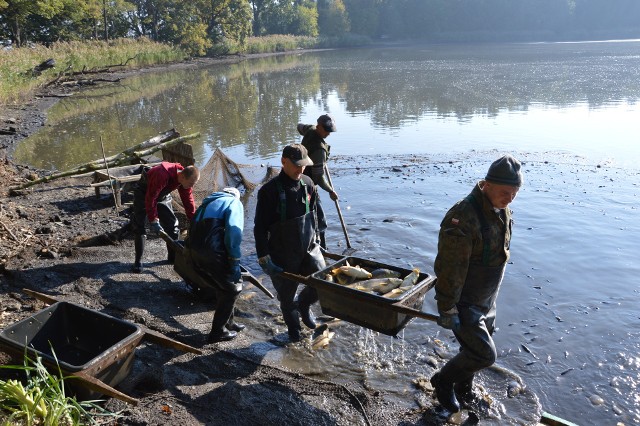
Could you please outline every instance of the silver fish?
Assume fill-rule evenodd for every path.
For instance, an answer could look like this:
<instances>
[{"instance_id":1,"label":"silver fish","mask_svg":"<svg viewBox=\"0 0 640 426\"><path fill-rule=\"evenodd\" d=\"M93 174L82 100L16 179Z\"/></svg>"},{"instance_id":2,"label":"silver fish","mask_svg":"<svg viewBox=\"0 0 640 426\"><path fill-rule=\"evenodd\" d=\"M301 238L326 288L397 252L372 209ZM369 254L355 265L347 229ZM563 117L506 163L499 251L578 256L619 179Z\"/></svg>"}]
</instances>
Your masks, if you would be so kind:
<instances>
[{"instance_id":1,"label":"silver fish","mask_svg":"<svg viewBox=\"0 0 640 426\"><path fill-rule=\"evenodd\" d=\"M403 283L403 280L399 278L383 278L384 282L378 283L380 284L375 284L372 288L373 291L381 294L385 294L398 287Z\"/></svg>"},{"instance_id":2,"label":"silver fish","mask_svg":"<svg viewBox=\"0 0 640 426\"><path fill-rule=\"evenodd\" d=\"M384 268L379 268L372 271L371 270L372 278L399 278L401 274L400 272Z\"/></svg>"},{"instance_id":3,"label":"silver fish","mask_svg":"<svg viewBox=\"0 0 640 426\"><path fill-rule=\"evenodd\" d=\"M416 284L418 280L420 271L418 268L414 268L411 273L407 275L404 279L402 284L401 287L405 287L412 286Z\"/></svg>"},{"instance_id":4,"label":"silver fish","mask_svg":"<svg viewBox=\"0 0 640 426\"><path fill-rule=\"evenodd\" d=\"M334 269L331 271L333 275L342 274L347 275L356 278L364 278L368 279L372 278L372 274L359 266L353 266L345 265Z\"/></svg>"}]
</instances>

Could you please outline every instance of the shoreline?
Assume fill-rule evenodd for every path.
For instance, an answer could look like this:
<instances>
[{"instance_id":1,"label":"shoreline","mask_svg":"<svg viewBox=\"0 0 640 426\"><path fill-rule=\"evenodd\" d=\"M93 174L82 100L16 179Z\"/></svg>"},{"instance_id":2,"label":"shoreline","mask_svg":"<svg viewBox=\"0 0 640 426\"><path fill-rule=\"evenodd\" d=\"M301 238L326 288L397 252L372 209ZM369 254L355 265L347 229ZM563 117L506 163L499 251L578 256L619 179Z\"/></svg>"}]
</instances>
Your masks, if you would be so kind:
<instances>
[{"instance_id":1,"label":"shoreline","mask_svg":"<svg viewBox=\"0 0 640 426\"><path fill-rule=\"evenodd\" d=\"M0 162L11 165L19 170L29 170L46 174L46 170L38 170L27 165L14 163L13 157L17 144L27 138L46 125L47 111L53 106L64 96L68 96L82 91L84 87L49 87L40 89L30 94L22 104L6 105L0 105L0 130L15 129L15 133L11 134L0 133ZM211 58L198 58L164 64L119 70L101 74L95 74L91 77L96 79L108 76L122 78L126 78L136 75L165 70L186 69L195 69L214 65L235 63L250 59L285 55L298 54L316 51L331 50L329 49L300 49L283 52L275 52L240 55L233 55Z\"/></svg>"}]
</instances>

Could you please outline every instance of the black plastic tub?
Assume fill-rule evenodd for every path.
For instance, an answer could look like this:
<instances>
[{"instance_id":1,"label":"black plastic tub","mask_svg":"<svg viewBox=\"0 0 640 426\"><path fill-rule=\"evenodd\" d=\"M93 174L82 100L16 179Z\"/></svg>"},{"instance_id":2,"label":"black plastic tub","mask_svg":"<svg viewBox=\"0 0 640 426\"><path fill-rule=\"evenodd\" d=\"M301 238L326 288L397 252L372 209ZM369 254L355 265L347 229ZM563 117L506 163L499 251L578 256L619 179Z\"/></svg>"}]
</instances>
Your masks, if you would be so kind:
<instances>
[{"instance_id":1,"label":"black plastic tub","mask_svg":"<svg viewBox=\"0 0 640 426\"><path fill-rule=\"evenodd\" d=\"M41 356L44 365L56 374L58 365L64 374L73 376L75 372L92 377L110 386L115 386L130 373L136 348L144 336L144 331L136 325L72 303L60 301L0 331L0 344L17 358L25 354L25 348L30 357ZM101 393L90 390L83 386L75 386L72 379L65 381L71 391L80 400L99 398Z\"/></svg>"},{"instance_id":2,"label":"black plastic tub","mask_svg":"<svg viewBox=\"0 0 640 426\"><path fill-rule=\"evenodd\" d=\"M327 281L326 276L331 270L347 264L354 266L358 265L370 271L380 268L384 268L400 272L402 278L412 272L411 270L356 257L345 257L308 277L308 284L317 290L320 304L323 313L387 335L396 336L415 316L398 311L397 307L404 307L421 311L426 293L435 285L435 278L429 274L421 272L415 285L411 289L395 298L387 298L347 287L338 283Z\"/></svg>"}]
</instances>

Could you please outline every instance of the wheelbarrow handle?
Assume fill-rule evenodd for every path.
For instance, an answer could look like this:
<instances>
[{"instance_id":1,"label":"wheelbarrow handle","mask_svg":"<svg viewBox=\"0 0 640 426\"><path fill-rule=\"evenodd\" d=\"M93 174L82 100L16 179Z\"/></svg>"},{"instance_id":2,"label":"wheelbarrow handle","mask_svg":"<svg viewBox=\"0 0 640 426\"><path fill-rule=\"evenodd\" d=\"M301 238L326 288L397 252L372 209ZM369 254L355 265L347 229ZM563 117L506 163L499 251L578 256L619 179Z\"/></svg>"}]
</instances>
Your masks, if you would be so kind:
<instances>
[{"instance_id":1,"label":"wheelbarrow handle","mask_svg":"<svg viewBox=\"0 0 640 426\"><path fill-rule=\"evenodd\" d=\"M162 231L159 231L159 236L174 250L182 253L184 247L179 243L168 235L164 230L160 230Z\"/></svg>"},{"instance_id":2,"label":"wheelbarrow handle","mask_svg":"<svg viewBox=\"0 0 640 426\"><path fill-rule=\"evenodd\" d=\"M388 306L389 308L399 313L402 313L407 315L424 319L431 321L437 322L439 318L437 315L426 313L416 309L405 306L401 304L403 302L397 302Z\"/></svg>"},{"instance_id":3,"label":"wheelbarrow handle","mask_svg":"<svg viewBox=\"0 0 640 426\"><path fill-rule=\"evenodd\" d=\"M145 339L154 343L160 344L164 346L200 355L202 354L202 351L198 349L183 343L170 338L161 333L143 326L139 326L143 329Z\"/></svg>"},{"instance_id":4,"label":"wheelbarrow handle","mask_svg":"<svg viewBox=\"0 0 640 426\"><path fill-rule=\"evenodd\" d=\"M241 273L243 281L247 281L251 283L263 292L272 299L276 298L260 281L260 280L248 271L244 266L240 265L241 269Z\"/></svg>"}]
</instances>

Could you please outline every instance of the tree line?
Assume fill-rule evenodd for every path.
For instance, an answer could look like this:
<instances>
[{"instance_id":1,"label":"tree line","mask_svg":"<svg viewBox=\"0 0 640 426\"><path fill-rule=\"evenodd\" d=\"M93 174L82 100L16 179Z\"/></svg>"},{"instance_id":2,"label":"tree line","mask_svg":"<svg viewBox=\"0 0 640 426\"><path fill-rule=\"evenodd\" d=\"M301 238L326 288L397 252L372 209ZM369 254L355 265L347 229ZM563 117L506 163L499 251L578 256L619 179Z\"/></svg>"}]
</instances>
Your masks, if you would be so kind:
<instances>
[{"instance_id":1,"label":"tree line","mask_svg":"<svg viewBox=\"0 0 640 426\"><path fill-rule=\"evenodd\" d=\"M18 48L29 42L48 44L56 41L147 37L156 41L179 45L194 54L206 54L213 47L229 41L242 45L247 37L282 34L318 37L365 36L372 39L448 41L542 41L599 38L627 38L640 36L640 1L636 0L0 0L0 40L9 40Z\"/></svg>"}]
</instances>

